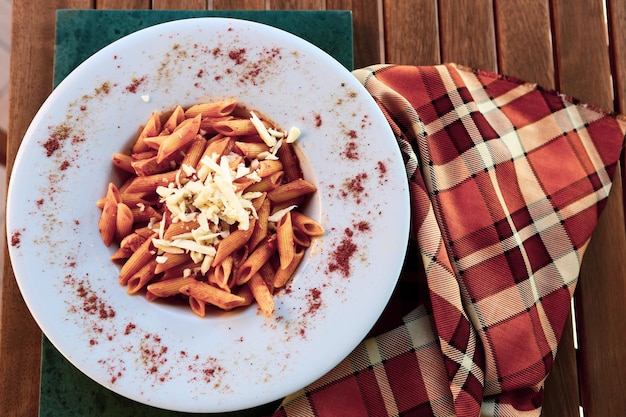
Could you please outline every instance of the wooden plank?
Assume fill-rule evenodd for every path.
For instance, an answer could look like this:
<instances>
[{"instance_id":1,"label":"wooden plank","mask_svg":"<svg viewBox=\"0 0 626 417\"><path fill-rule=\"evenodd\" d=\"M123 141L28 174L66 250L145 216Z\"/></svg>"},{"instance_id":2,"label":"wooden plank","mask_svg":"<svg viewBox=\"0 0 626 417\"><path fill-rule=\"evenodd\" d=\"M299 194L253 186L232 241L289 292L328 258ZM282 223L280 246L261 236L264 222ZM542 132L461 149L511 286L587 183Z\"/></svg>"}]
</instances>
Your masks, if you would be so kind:
<instances>
[{"instance_id":1,"label":"wooden plank","mask_svg":"<svg viewBox=\"0 0 626 417\"><path fill-rule=\"evenodd\" d=\"M553 50L551 40L551 20L549 2L542 0L522 0L518 1L502 0L494 0L494 13L496 21L496 34L498 54L498 72L523 79L529 82L537 83L547 88L555 88L555 68L553 58Z\"/></svg>"},{"instance_id":2,"label":"wooden plank","mask_svg":"<svg viewBox=\"0 0 626 417\"><path fill-rule=\"evenodd\" d=\"M541 417L579 417L579 403L577 352L574 348L573 335L572 319L570 314L566 322L553 367L546 381L544 388L544 399Z\"/></svg>"},{"instance_id":3,"label":"wooden plank","mask_svg":"<svg viewBox=\"0 0 626 417\"><path fill-rule=\"evenodd\" d=\"M12 32L11 48L12 56L10 64L11 92L9 107L9 123L7 154L7 173L11 172L14 160L22 138L32 118L52 89L52 74L54 46L55 8L90 8L91 1L48 1L45 8L35 2L12 2ZM20 294L9 259L7 249L5 247L0 309L0 389L0 402L3 410L8 411L13 415L26 416L36 416L38 412L40 359L41 355L41 332L29 312Z\"/></svg>"},{"instance_id":4,"label":"wooden plank","mask_svg":"<svg viewBox=\"0 0 626 417\"><path fill-rule=\"evenodd\" d=\"M383 7L384 27L386 44L385 61L394 64L425 65L434 65L441 62L438 32L437 4L436 0L425 0L418 2L383 0Z\"/></svg>"},{"instance_id":5,"label":"wooden plank","mask_svg":"<svg viewBox=\"0 0 626 417\"><path fill-rule=\"evenodd\" d=\"M581 399L587 417L619 416L624 414L624 405L623 396L626 391L626 380L623 373L626 368L626 346L623 341L626 330L626 322L624 318L624 295L626 291L626 238L621 230L624 224L622 186L618 171L618 175L604 212L601 217L585 256L576 300L583 306L577 310L580 336Z\"/></svg>"},{"instance_id":6,"label":"wooden plank","mask_svg":"<svg viewBox=\"0 0 626 417\"><path fill-rule=\"evenodd\" d=\"M271 10L324 10L325 6L324 0L267 0L267 8Z\"/></svg>"},{"instance_id":7,"label":"wooden plank","mask_svg":"<svg viewBox=\"0 0 626 417\"><path fill-rule=\"evenodd\" d=\"M381 63L385 61L384 54L384 34L382 22L382 0L375 1L351 0L326 0L326 10L351 10L353 21L354 57L354 64L355 68L361 68L370 65Z\"/></svg>"},{"instance_id":8,"label":"wooden plank","mask_svg":"<svg viewBox=\"0 0 626 417\"><path fill-rule=\"evenodd\" d=\"M4 130L0 129L0 164L6 164L6 156L7 138L7 134Z\"/></svg>"},{"instance_id":9,"label":"wooden plank","mask_svg":"<svg viewBox=\"0 0 626 417\"><path fill-rule=\"evenodd\" d=\"M150 0L95 0L96 9L149 9L151 5Z\"/></svg>"},{"instance_id":10,"label":"wooden plank","mask_svg":"<svg viewBox=\"0 0 626 417\"><path fill-rule=\"evenodd\" d=\"M558 61L558 89L563 93L608 110L613 109L613 98L608 49L607 31L604 19L602 0L556 0L554 14L555 25L556 53Z\"/></svg>"},{"instance_id":11,"label":"wooden plank","mask_svg":"<svg viewBox=\"0 0 626 417\"><path fill-rule=\"evenodd\" d=\"M624 410L622 396L626 389L623 370L626 365L626 353L623 342L623 336L626 332L626 323L623 319L624 311L623 295L626 290L626 237L623 231L624 217L623 190L619 170L612 191L585 255L576 295L579 332L579 361L581 398L586 416L622 415ZM555 4L554 21L559 90L568 95L609 110L613 109L613 88L602 0L557 0Z\"/></svg>"},{"instance_id":12,"label":"wooden plank","mask_svg":"<svg viewBox=\"0 0 626 417\"><path fill-rule=\"evenodd\" d=\"M212 4L209 4L209 8L217 10L266 10L265 0L212 0Z\"/></svg>"},{"instance_id":13,"label":"wooden plank","mask_svg":"<svg viewBox=\"0 0 626 417\"><path fill-rule=\"evenodd\" d=\"M152 9L159 10L175 9L178 10L205 10L208 8L209 0L180 0L173 2L170 0L152 0Z\"/></svg>"},{"instance_id":14,"label":"wooden plank","mask_svg":"<svg viewBox=\"0 0 626 417\"><path fill-rule=\"evenodd\" d=\"M626 26L626 3L622 0L607 0L607 8L609 31L609 43L612 67L612 73L614 84L614 100L615 106L614 110L622 114L626 114L626 31L623 30ZM626 195L626 170L622 169L622 183L624 192ZM626 166L626 151L622 156L621 167ZM626 212L626 199L624 202L624 209Z\"/></svg>"},{"instance_id":15,"label":"wooden plank","mask_svg":"<svg viewBox=\"0 0 626 417\"><path fill-rule=\"evenodd\" d=\"M494 72L497 71L497 64L493 5L492 0L439 0L439 28L442 62L452 62L466 66ZM463 9L463 13L458 12Z\"/></svg>"},{"instance_id":16,"label":"wooden plank","mask_svg":"<svg viewBox=\"0 0 626 417\"><path fill-rule=\"evenodd\" d=\"M626 3L622 0L607 0L609 32L609 42L612 66L612 74L615 85L614 89L616 110L622 114L626 114L626 33L623 28L626 28Z\"/></svg>"}]
</instances>

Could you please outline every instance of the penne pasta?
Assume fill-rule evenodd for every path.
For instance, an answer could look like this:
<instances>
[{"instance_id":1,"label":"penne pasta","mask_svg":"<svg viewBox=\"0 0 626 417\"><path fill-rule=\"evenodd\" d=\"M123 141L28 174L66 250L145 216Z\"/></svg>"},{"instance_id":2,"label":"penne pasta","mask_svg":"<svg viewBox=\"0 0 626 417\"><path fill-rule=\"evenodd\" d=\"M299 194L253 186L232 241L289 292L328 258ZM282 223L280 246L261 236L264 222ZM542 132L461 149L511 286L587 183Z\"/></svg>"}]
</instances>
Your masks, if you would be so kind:
<instances>
[{"instance_id":1,"label":"penne pasta","mask_svg":"<svg viewBox=\"0 0 626 417\"><path fill-rule=\"evenodd\" d=\"M120 249L127 251L131 254L136 251L147 238L147 237L142 234L136 230L131 234L122 239L120 243Z\"/></svg>"},{"instance_id":2,"label":"penne pasta","mask_svg":"<svg viewBox=\"0 0 626 417\"><path fill-rule=\"evenodd\" d=\"M177 236L187 233L191 232L193 230L197 229L201 225L196 221L192 221L188 222L183 222L171 223L165 230L162 238L167 240L171 240Z\"/></svg>"},{"instance_id":3,"label":"penne pasta","mask_svg":"<svg viewBox=\"0 0 626 417\"><path fill-rule=\"evenodd\" d=\"M260 243L257 247L239 267L237 271L236 282L237 285L244 285L253 275L259 271L263 264L267 263L271 257L276 251L277 248L274 234Z\"/></svg>"},{"instance_id":4,"label":"penne pasta","mask_svg":"<svg viewBox=\"0 0 626 417\"><path fill-rule=\"evenodd\" d=\"M121 268L119 276L119 280L120 284L125 285L127 284L129 279L150 261L154 256L153 252L151 248L152 243L151 239L146 239L128 259Z\"/></svg>"},{"instance_id":5,"label":"penne pasta","mask_svg":"<svg viewBox=\"0 0 626 417\"><path fill-rule=\"evenodd\" d=\"M125 171L133 174L136 172L132 165L133 159L131 155L121 153L113 154L112 160L114 165L115 166Z\"/></svg>"},{"instance_id":6,"label":"penne pasta","mask_svg":"<svg viewBox=\"0 0 626 417\"><path fill-rule=\"evenodd\" d=\"M291 143L285 143L277 150L277 155L282 163L285 174L285 181L290 182L303 177L299 162L295 152Z\"/></svg>"},{"instance_id":7,"label":"penne pasta","mask_svg":"<svg viewBox=\"0 0 626 417\"><path fill-rule=\"evenodd\" d=\"M230 255L229 255L221 261L221 262L214 266L213 274L209 275L208 282L214 284L220 288L230 291L229 280L233 271L234 263L234 258Z\"/></svg>"},{"instance_id":8,"label":"penne pasta","mask_svg":"<svg viewBox=\"0 0 626 417\"><path fill-rule=\"evenodd\" d=\"M274 277L273 283L275 288L281 288L285 286L287 282L291 279L296 269L300 264L304 256L304 248L300 248L296 250L293 258L290 263L286 268L277 268Z\"/></svg>"},{"instance_id":9,"label":"penne pasta","mask_svg":"<svg viewBox=\"0 0 626 417\"><path fill-rule=\"evenodd\" d=\"M99 231L103 241L106 246L110 246L114 241L117 229L117 219L118 205L121 201L121 197L117 188L114 184L110 183L108 186L103 208L99 222Z\"/></svg>"},{"instance_id":10,"label":"penne pasta","mask_svg":"<svg viewBox=\"0 0 626 417\"><path fill-rule=\"evenodd\" d=\"M250 160L256 159L261 153L265 153L269 152L269 147L263 142L245 142L240 140L235 142L235 147L242 153L244 157L248 158Z\"/></svg>"},{"instance_id":11,"label":"penne pasta","mask_svg":"<svg viewBox=\"0 0 626 417\"><path fill-rule=\"evenodd\" d=\"M271 292L262 276L258 273L255 273L248 282L248 285L259 307L262 312L266 317L270 317L272 315L275 305L273 297Z\"/></svg>"},{"instance_id":12,"label":"penne pasta","mask_svg":"<svg viewBox=\"0 0 626 417\"><path fill-rule=\"evenodd\" d=\"M137 222L147 222L153 219L159 221L163 215L151 206L144 206L142 207L138 206L136 207L132 207L130 208L133 215L134 220Z\"/></svg>"},{"instance_id":13,"label":"penne pasta","mask_svg":"<svg viewBox=\"0 0 626 417\"><path fill-rule=\"evenodd\" d=\"M259 243L265 239L268 234L269 230L268 218L269 218L271 206L269 200L264 199L263 203L259 209L257 209L257 219L251 236L248 242L248 250L254 250Z\"/></svg>"},{"instance_id":14,"label":"penne pasta","mask_svg":"<svg viewBox=\"0 0 626 417\"><path fill-rule=\"evenodd\" d=\"M185 113L182 107L178 105L171 114L163 125L162 127L162 131L169 132L173 132L178 125L184 121L185 117Z\"/></svg>"},{"instance_id":15,"label":"penne pasta","mask_svg":"<svg viewBox=\"0 0 626 417\"><path fill-rule=\"evenodd\" d=\"M182 170L183 165L191 167L196 167L200 161L201 158L207 145L207 141L201 136L197 136L195 140L191 144L188 148L183 159L180 164Z\"/></svg>"},{"instance_id":16,"label":"penne pasta","mask_svg":"<svg viewBox=\"0 0 626 417\"><path fill-rule=\"evenodd\" d=\"M181 293L180 289L196 280L195 278L190 276L186 277L181 276L173 278L161 280L157 282L149 284L147 287L147 291L158 297L164 298L171 297L177 295Z\"/></svg>"},{"instance_id":17,"label":"penne pasta","mask_svg":"<svg viewBox=\"0 0 626 417\"><path fill-rule=\"evenodd\" d=\"M199 115L191 119L187 119L177 126L175 130L169 135L165 136L158 148L157 159L157 163L162 162L177 151L181 150L195 139L199 131L201 119Z\"/></svg>"},{"instance_id":18,"label":"penne pasta","mask_svg":"<svg viewBox=\"0 0 626 417\"><path fill-rule=\"evenodd\" d=\"M194 296L190 295L188 299L190 307L193 313L200 317L205 317L206 313L206 302Z\"/></svg>"},{"instance_id":19,"label":"penne pasta","mask_svg":"<svg viewBox=\"0 0 626 417\"><path fill-rule=\"evenodd\" d=\"M259 166L257 169L258 175L262 178L275 174L279 172L283 172L283 167L282 163L278 160L264 160L259 162Z\"/></svg>"},{"instance_id":20,"label":"penne pasta","mask_svg":"<svg viewBox=\"0 0 626 417\"><path fill-rule=\"evenodd\" d=\"M254 134L256 133L256 128L254 124L248 119L232 119L228 120L219 121L213 124L213 127L217 132L226 136L244 136Z\"/></svg>"},{"instance_id":21,"label":"penne pasta","mask_svg":"<svg viewBox=\"0 0 626 417\"><path fill-rule=\"evenodd\" d=\"M232 232L225 238L219 244L215 258L213 259L212 266L214 267L221 263L227 257L240 248L246 245L253 232L256 221L253 217L250 221L250 225L247 230L242 230L238 229Z\"/></svg>"},{"instance_id":22,"label":"penne pasta","mask_svg":"<svg viewBox=\"0 0 626 417\"><path fill-rule=\"evenodd\" d=\"M242 298L243 300L239 306L237 307L241 307L251 305L254 301L254 297L249 287L250 286L245 285L240 288L236 295Z\"/></svg>"},{"instance_id":23,"label":"penne pasta","mask_svg":"<svg viewBox=\"0 0 626 417\"><path fill-rule=\"evenodd\" d=\"M142 267L135 273L131 275L127 282L127 294L134 294L146 286L150 280L154 277L155 271L156 261L153 259Z\"/></svg>"},{"instance_id":24,"label":"penne pasta","mask_svg":"<svg viewBox=\"0 0 626 417\"><path fill-rule=\"evenodd\" d=\"M177 266L187 263L189 259L188 255L184 253L180 254L174 254L170 253L157 257L157 263L155 267L155 274L159 274Z\"/></svg>"},{"instance_id":25,"label":"penne pasta","mask_svg":"<svg viewBox=\"0 0 626 417\"><path fill-rule=\"evenodd\" d=\"M245 300L244 298L237 295L212 286L207 283L198 281L194 281L180 288L181 293L225 310L230 310L241 305Z\"/></svg>"},{"instance_id":26,"label":"penne pasta","mask_svg":"<svg viewBox=\"0 0 626 417\"><path fill-rule=\"evenodd\" d=\"M232 148L233 144L232 139L218 134L209 140L207 144L204 152L200 159L200 162L196 166L196 170L199 170L203 165L201 161L205 156L210 158L214 155L221 156L229 153Z\"/></svg>"},{"instance_id":27,"label":"penne pasta","mask_svg":"<svg viewBox=\"0 0 626 417\"><path fill-rule=\"evenodd\" d=\"M128 186L125 191L127 193L148 193L155 192L158 186L166 186L175 180L176 178L177 171L168 171L170 172L156 174L147 176L135 177Z\"/></svg>"},{"instance_id":28,"label":"penne pasta","mask_svg":"<svg viewBox=\"0 0 626 417\"><path fill-rule=\"evenodd\" d=\"M123 173L121 185L109 184L105 195L95 203L102 211L97 225L104 245L118 245L110 259L121 265L118 280L128 294L144 294L148 301L186 300L195 316L205 317L212 308L228 310L256 303L261 313L269 318L275 311L274 294L291 280L313 238L323 235L324 230L318 222L302 213L300 207L317 188L304 179L293 143L300 134L296 127L286 133L269 121L238 106L236 98L198 104L185 109L178 105L169 113L153 112L139 132L130 152L113 154L112 165Z\"/></svg>"},{"instance_id":29,"label":"penne pasta","mask_svg":"<svg viewBox=\"0 0 626 417\"><path fill-rule=\"evenodd\" d=\"M117 203L116 210L116 238L120 241L124 238L129 235L133 232L134 216L130 208L125 204L125 203L121 202Z\"/></svg>"},{"instance_id":30,"label":"penne pasta","mask_svg":"<svg viewBox=\"0 0 626 417\"><path fill-rule=\"evenodd\" d=\"M309 236L320 236L324 234L324 230L322 226L318 223L312 219L301 212L293 211L291 214L291 219L293 227L306 234Z\"/></svg>"},{"instance_id":31,"label":"penne pasta","mask_svg":"<svg viewBox=\"0 0 626 417\"><path fill-rule=\"evenodd\" d=\"M253 184L246 188L245 192L268 192L278 187L282 181L284 172L280 171L273 174L267 176L260 181Z\"/></svg>"},{"instance_id":32,"label":"penne pasta","mask_svg":"<svg viewBox=\"0 0 626 417\"><path fill-rule=\"evenodd\" d=\"M291 262L295 254L295 248L291 218L291 214L289 210L281 218L276 225L277 246L281 269L285 269Z\"/></svg>"},{"instance_id":33,"label":"penne pasta","mask_svg":"<svg viewBox=\"0 0 626 417\"><path fill-rule=\"evenodd\" d=\"M173 167L179 165L183 155L179 154L172 154L167 158L160 161L158 160L158 156L155 155L151 157L142 159L134 160L131 162L131 166L137 176L149 176L155 174L163 173L172 170Z\"/></svg>"},{"instance_id":34,"label":"penne pasta","mask_svg":"<svg viewBox=\"0 0 626 417\"><path fill-rule=\"evenodd\" d=\"M217 132L214 127L215 123L222 121L228 120L232 120L234 116L228 115L229 116L213 117L202 117L200 127L201 131L205 132L207 134L216 134Z\"/></svg>"},{"instance_id":35,"label":"penne pasta","mask_svg":"<svg viewBox=\"0 0 626 417\"><path fill-rule=\"evenodd\" d=\"M280 185L268 192L268 198L275 203L279 203L283 202L314 193L317 189L314 185L301 178L297 179L282 185Z\"/></svg>"},{"instance_id":36,"label":"penne pasta","mask_svg":"<svg viewBox=\"0 0 626 417\"><path fill-rule=\"evenodd\" d=\"M186 118L192 118L200 115L203 117L222 117L230 115L234 111L237 106L237 100L233 99L226 100L197 104L190 107L184 113Z\"/></svg>"},{"instance_id":37,"label":"penne pasta","mask_svg":"<svg viewBox=\"0 0 626 417\"><path fill-rule=\"evenodd\" d=\"M159 113L156 111L154 111L146 124L141 131L132 149L133 153L143 152L149 150L149 146L145 143L145 139L149 137L153 137L158 135L161 130L161 122Z\"/></svg>"},{"instance_id":38,"label":"penne pasta","mask_svg":"<svg viewBox=\"0 0 626 417\"><path fill-rule=\"evenodd\" d=\"M275 289L274 284L274 278L276 274L276 271L273 266L271 262L268 262L261 267L257 273L263 278L268 289L273 293Z\"/></svg>"}]
</instances>

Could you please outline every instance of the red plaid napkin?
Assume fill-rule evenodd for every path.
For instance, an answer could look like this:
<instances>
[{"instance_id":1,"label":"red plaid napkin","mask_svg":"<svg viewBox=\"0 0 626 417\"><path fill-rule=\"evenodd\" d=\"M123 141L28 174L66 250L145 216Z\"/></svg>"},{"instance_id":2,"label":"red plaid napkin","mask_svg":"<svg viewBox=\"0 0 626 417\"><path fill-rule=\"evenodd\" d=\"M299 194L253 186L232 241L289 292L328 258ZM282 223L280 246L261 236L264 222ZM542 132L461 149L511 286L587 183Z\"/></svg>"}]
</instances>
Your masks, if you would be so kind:
<instances>
[{"instance_id":1,"label":"red plaid napkin","mask_svg":"<svg viewBox=\"0 0 626 417\"><path fill-rule=\"evenodd\" d=\"M626 119L581 104L572 99L516 79L450 65L424 67L381 65L353 72L379 104L392 127L405 160L412 201L412 238L409 259L392 302L370 336L327 376L287 398L273 416L479 416L540 415L544 381L552 366L578 277L581 260L609 191L626 132Z\"/></svg>"}]
</instances>

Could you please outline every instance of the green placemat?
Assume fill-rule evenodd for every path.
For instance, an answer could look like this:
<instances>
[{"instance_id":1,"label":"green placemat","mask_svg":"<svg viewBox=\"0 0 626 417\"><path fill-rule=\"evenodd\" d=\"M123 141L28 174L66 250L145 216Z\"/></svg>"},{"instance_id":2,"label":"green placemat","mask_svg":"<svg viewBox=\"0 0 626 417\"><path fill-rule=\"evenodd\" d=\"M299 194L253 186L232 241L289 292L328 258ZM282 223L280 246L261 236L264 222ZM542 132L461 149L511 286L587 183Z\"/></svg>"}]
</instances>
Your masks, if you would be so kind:
<instances>
[{"instance_id":1,"label":"green placemat","mask_svg":"<svg viewBox=\"0 0 626 417\"><path fill-rule=\"evenodd\" d=\"M178 19L209 16L241 18L271 25L292 33L316 45L334 57L348 69L353 70L353 58L352 17L350 11L173 11L139 10L128 11L112 10L59 10L57 14L54 71L54 86L58 85L74 68L94 53L108 44L130 33L156 24ZM80 372L56 350L44 336L42 344L42 357L40 403L39 417L101 416L106 417L155 416L160 417L195 416L200 414L172 412L143 405L114 393L101 386ZM219 414L221 416L261 416L271 414L280 401L256 408L239 412ZM205 414L214 416L218 414Z\"/></svg>"}]
</instances>

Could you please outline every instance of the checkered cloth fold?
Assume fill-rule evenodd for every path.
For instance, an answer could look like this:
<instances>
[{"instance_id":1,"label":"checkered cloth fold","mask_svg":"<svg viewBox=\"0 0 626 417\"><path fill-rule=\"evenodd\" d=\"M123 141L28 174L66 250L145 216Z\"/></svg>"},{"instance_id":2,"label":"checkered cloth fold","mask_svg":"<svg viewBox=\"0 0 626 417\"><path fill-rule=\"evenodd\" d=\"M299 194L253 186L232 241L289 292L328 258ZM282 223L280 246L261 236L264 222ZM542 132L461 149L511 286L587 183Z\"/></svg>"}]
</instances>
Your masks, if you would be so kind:
<instances>
[{"instance_id":1,"label":"checkered cloth fold","mask_svg":"<svg viewBox=\"0 0 626 417\"><path fill-rule=\"evenodd\" d=\"M403 155L409 181L412 207L412 227L409 260L389 307L368 338L326 376L284 400L274 416L539 416L543 397L543 383L552 366L578 278L581 260L610 190L626 131L626 119L582 104L570 98L512 78L450 64L427 67L388 65L368 67L354 72L380 106L392 128Z\"/></svg>"}]
</instances>

